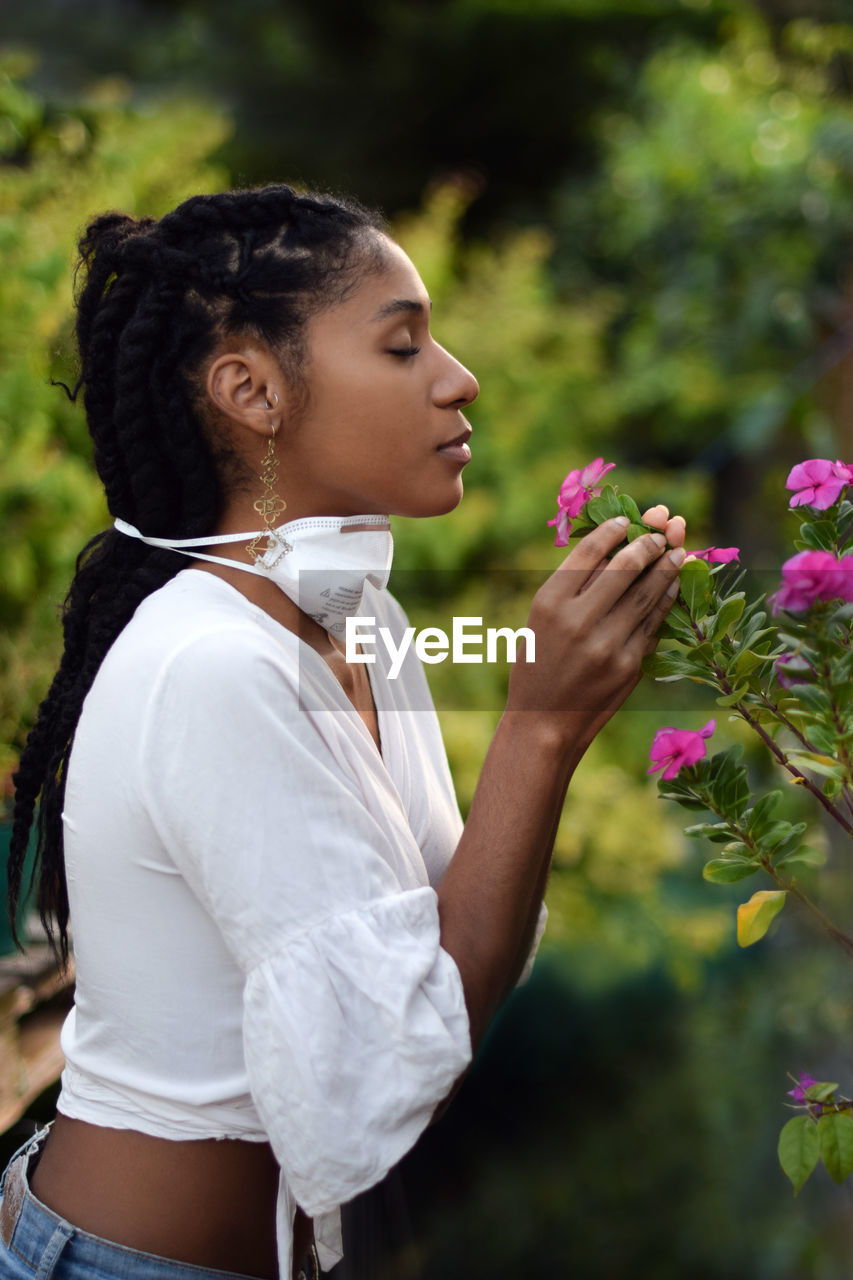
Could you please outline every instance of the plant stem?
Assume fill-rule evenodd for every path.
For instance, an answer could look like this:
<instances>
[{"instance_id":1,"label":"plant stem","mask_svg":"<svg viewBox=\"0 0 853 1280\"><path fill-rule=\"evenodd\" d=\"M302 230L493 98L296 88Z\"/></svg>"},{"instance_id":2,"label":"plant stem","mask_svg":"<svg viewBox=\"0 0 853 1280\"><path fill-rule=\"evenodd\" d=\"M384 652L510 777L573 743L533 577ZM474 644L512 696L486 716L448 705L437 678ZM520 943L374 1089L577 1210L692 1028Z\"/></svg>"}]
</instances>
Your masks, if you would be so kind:
<instances>
[{"instance_id":1,"label":"plant stem","mask_svg":"<svg viewBox=\"0 0 853 1280\"><path fill-rule=\"evenodd\" d=\"M799 886L795 880L787 880L777 872L766 855L762 855L760 860L763 868L780 887L794 896L809 910L815 915L824 929L835 942L849 955L853 956L853 940L836 926L806 894Z\"/></svg>"},{"instance_id":2,"label":"plant stem","mask_svg":"<svg viewBox=\"0 0 853 1280\"><path fill-rule=\"evenodd\" d=\"M799 886L795 879L788 880L774 868L768 855L762 852L760 847L748 831L735 822L714 803L711 795L703 788L693 792L697 799L726 823L735 838L757 855L761 866L780 888L790 893L800 901L802 905L814 915L824 930L849 956L853 957L853 939L836 926Z\"/></svg>"},{"instance_id":3,"label":"plant stem","mask_svg":"<svg viewBox=\"0 0 853 1280\"><path fill-rule=\"evenodd\" d=\"M784 752L766 731L751 715L747 706L742 703L736 703L735 708L742 717L762 740L778 761L793 777L800 780L803 785L846 832L853 839L853 826L832 802L814 782L788 761ZM723 682L727 687L726 691L730 693L731 689L723 677Z\"/></svg>"},{"instance_id":4,"label":"plant stem","mask_svg":"<svg viewBox=\"0 0 853 1280\"><path fill-rule=\"evenodd\" d=\"M853 839L853 825L811 779L789 762L784 752L753 716L745 702L734 703L734 708L761 739L780 764L809 791L822 806L849 835ZM734 692L723 671L716 662L711 662L710 667L722 692L727 696ZM697 624L687 610L692 627L700 644L706 640Z\"/></svg>"},{"instance_id":5,"label":"plant stem","mask_svg":"<svg viewBox=\"0 0 853 1280\"><path fill-rule=\"evenodd\" d=\"M799 740L807 751L817 753L816 748L804 735L764 690L759 690L759 695L763 703L788 730Z\"/></svg>"}]
</instances>

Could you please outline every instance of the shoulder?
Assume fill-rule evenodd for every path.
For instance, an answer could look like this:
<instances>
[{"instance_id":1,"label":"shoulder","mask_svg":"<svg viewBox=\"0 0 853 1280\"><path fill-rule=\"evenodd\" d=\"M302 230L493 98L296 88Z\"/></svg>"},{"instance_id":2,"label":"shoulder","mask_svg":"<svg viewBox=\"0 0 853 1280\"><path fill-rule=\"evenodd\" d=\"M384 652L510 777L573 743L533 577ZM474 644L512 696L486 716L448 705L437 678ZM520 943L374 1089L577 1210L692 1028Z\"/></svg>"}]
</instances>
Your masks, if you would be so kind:
<instances>
[{"instance_id":1,"label":"shoulder","mask_svg":"<svg viewBox=\"0 0 853 1280\"><path fill-rule=\"evenodd\" d=\"M266 655L286 665L296 661L299 645L298 638L250 602L231 586L213 575L198 571L184 571L145 600L113 647L116 657L125 662L131 659L140 660L145 665L189 665L195 662L215 664Z\"/></svg>"},{"instance_id":2,"label":"shoulder","mask_svg":"<svg viewBox=\"0 0 853 1280\"><path fill-rule=\"evenodd\" d=\"M203 719L217 709L220 716L245 715L250 706L273 702L280 708L294 705L298 698L301 647L298 638L245 599L239 592L211 574L186 570L145 600L109 651L90 692L89 717L98 708L129 724L158 715L192 715Z\"/></svg>"}]
</instances>

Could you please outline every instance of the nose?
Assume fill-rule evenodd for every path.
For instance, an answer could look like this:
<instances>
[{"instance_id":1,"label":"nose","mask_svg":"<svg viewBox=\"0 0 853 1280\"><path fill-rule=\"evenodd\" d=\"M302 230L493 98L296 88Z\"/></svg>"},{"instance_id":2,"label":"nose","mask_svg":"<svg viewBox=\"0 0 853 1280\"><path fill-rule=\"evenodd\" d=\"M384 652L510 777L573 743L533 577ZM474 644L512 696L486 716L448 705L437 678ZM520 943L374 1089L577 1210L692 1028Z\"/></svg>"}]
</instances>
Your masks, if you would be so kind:
<instances>
[{"instance_id":1,"label":"nose","mask_svg":"<svg viewBox=\"0 0 853 1280\"><path fill-rule=\"evenodd\" d=\"M462 408L475 400L479 393L479 385L474 375L448 352L442 348L442 353L445 363L435 390L436 401L445 407Z\"/></svg>"}]
</instances>

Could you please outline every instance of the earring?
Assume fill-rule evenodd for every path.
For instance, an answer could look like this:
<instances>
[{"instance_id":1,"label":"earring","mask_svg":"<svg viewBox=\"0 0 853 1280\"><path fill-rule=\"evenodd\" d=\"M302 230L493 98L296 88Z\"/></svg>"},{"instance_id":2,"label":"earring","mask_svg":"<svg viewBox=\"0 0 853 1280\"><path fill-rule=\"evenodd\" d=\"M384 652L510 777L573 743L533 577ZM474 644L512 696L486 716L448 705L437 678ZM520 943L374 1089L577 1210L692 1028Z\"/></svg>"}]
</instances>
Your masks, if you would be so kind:
<instances>
[{"instance_id":1,"label":"earring","mask_svg":"<svg viewBox=\"0 0 853 1280\"><path fill-rule=\"evenodd\" d=\"M278 460L275 453L275 428L273 428L267 447L260 476L263 487L262 496L253 503L254 510L261 516L265 526L246 548L255 562L277 541L274 537L274 531L279 517L286 509L287 502L276 493L278 478ZM265 538L268 542L262 551L261 544Z\"/></svg>"},{"instance_id":2,"label":"earring","mask_svg":"<svg viewBox=\"0 0 853 1280\"><path fill-rule=\"evenodd\" d=\"M279 399L277 393L273 392L273 402L272 404L268 398L265 401L265 408L270 410L277 406Z\"/></svg>"}]
</instances>

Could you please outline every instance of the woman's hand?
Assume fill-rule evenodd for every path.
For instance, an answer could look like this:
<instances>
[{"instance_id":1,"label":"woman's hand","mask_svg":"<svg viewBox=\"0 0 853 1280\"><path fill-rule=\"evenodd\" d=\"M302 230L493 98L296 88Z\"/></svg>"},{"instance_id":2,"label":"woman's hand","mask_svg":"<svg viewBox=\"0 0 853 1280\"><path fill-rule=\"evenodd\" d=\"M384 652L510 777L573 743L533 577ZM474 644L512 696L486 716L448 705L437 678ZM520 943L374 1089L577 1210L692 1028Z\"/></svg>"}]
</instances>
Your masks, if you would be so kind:
<instances>
[{"instance_id":1,"label":"woman's hand","mask_svg":"<svg viewBox=\"0 0 853 1280\"><path fill-rule=\"evenodd\" d=\"M670 518L666 507L653 507L642 518L662 531L642 536L616 551L625 536L626 520L609 520L582 539L535 595L528 622L536 637L535 663L516 662L510 678L507 711L532 710L547 719L558 740L573 754L584 750L599 729L631 692L640 677L642 659L655 648L657 632L677 593L679 568L684 559L684 520L680 517Z\"/></svg>"}]
</instances>

